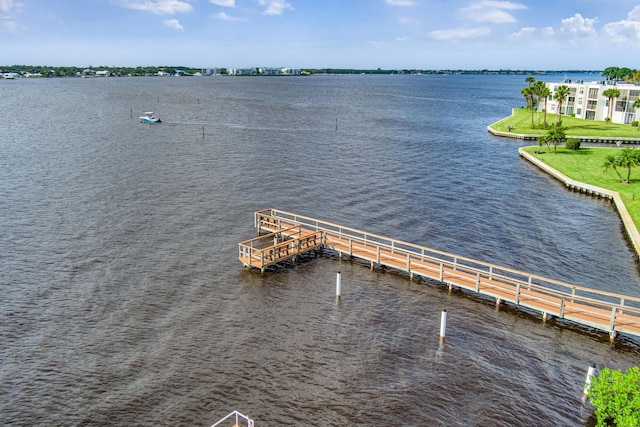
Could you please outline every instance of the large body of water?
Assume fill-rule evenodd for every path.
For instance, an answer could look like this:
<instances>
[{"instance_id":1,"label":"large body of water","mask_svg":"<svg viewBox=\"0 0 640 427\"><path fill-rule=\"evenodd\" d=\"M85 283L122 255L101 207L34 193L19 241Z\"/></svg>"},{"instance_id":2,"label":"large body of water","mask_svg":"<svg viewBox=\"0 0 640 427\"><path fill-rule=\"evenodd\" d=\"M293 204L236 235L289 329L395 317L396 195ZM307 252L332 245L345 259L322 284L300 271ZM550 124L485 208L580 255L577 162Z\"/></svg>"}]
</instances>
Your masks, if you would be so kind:
<instances>
[{"instance_id":1,"label":"large body of water","mask_svg":"<svg viewBox=\"0 0 640 427\"><path fill-rule=\"evenodd\" d=\"M549 322L460 293L327 256L265 275L243 269L237 258L237 243L255 235L252 212L273 207L582 285L640 297L640 279L634 254L625 241L619 218L609 203L573 193L517 156L521 141L492 137L485 128L523 104L524 76L317 76L306 78L145 78L0 80L0 425L208 425L235 409L254 417L257 426L422 425L434 426L589 426L590 409L580 399L588 365L625 369L640 362L635 342L610 346L602 335ZM150 109L166 121L159 125L142 125L136 117ZM438 339L440 312L448 309L447 341ZM342 271L342 300L335 301L336 271Z\"/></svg>"}]
</instances>

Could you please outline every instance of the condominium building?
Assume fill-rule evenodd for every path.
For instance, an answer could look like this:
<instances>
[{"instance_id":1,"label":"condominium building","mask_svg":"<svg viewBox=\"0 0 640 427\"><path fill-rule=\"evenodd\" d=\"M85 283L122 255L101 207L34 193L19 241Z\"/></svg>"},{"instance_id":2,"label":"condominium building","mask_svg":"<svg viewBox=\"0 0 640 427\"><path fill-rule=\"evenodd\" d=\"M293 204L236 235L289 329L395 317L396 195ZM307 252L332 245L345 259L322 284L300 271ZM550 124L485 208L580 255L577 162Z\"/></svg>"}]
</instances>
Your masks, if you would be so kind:
<instances>
[{"instance_id":1,"label":"condominium building","mask_svg":"<svg viewBox=\"0 0 640 427\"><path fill-rule=\"evenodd\" d=\"M566 80L560 83L545 83L553 95L558 86L564 85L569 88L569 95L562 105L560 114L590 120L604 121L610 114L609 104L610 100L604 93L608 88L617 88L621 95L611 100L614 104L611 112L611 122L630 125L634 120L639 120L638 113L632 104L640 97L640 86L636 84L617 83L605 81L598 81L590 82ZM547 112L557 114L560 106L557 100L551 94L546 103ZM544 102L537 106L540 109L544 108Z\"/></svg>"}]
</instances>

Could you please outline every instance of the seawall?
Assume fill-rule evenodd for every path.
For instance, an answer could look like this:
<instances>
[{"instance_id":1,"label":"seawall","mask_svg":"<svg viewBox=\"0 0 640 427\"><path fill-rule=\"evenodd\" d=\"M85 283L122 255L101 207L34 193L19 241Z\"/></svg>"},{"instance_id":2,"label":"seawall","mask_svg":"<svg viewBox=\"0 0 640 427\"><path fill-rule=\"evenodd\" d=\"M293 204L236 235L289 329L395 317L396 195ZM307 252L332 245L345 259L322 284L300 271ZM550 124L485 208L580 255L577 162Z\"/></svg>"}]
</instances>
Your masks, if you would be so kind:
<instances>
[{"instance_id":1,"label":"seawall","mask_svg":"<svg viewBox=\"0 0 640 427\"><path fill-rule=\"evenodd\" d=\"M519 155L539 168L565 184L568 189L575 191L579 191L597 197L602 197L612 200L618 212L623 224L628 237L638 257L640 257L640 234L631 217L621 197L618 192L599 187L573 180L529 153L522 148L519 148Z\"/></svg>"}]
</instances>

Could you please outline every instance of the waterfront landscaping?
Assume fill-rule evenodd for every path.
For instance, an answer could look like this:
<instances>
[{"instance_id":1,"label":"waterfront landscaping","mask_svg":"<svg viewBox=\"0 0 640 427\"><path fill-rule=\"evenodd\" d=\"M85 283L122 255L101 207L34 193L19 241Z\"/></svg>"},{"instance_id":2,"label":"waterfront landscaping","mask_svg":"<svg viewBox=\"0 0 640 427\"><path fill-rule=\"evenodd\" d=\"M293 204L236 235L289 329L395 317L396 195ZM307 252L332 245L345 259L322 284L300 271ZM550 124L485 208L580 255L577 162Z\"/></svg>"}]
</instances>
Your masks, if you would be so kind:
<instances>
[{"instance_id":1,"label":"waterfront landscaping","mask_svg":"<svg viewBox=\"0 0 640 427\"><path fill-rule=\"evenodd\" d=\"M631 173L629 183L624 183L614 170L610 167L606 168L607 159L611 156L618 156L625 148L587 147L582 147L578 150L569 150L562 146L558 146L555 154L545 146L541 151L539 145L522 148L523 150L570 178L584 183L618 192L631 216L636 227L640 229L640 167L631 166ZM618 167L618 171L626 178L627 169ZM539 155L536 151L540 151Z\"/></svg>"},{"instance_id":2,"label":"waterfront landscaping","mask_svg":"<svg viewBox=\"0 0 640 427\"><path fill-rule=\"evenodd\" d=\"M565 132L568 137L580 136L589 137L596 137L606 139L640 138L640 130L636 127L624 124L608 123L601 121L585 120L568 116L562 116L562 125L566 130ZM538 118L538 113L542 122L544 119L544 112L533 113L533 118L534 124L532 127L532 112L524 108L515 108L512 115L490 126L495 130L502 132L509 132L515 134L538 135L545 135L549 130L543 126L538 126ZM548 124L556 122L556 114L546 114L546 120Z\"/></svg>"}]
</instances>

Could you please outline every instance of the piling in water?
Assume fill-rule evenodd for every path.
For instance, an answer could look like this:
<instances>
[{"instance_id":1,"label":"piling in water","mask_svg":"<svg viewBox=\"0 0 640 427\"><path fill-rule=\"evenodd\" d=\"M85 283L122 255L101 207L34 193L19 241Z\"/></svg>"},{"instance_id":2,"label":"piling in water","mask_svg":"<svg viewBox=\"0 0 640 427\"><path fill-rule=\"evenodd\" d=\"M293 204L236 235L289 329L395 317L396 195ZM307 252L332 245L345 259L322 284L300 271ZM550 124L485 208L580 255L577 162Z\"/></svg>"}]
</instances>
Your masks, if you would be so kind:
<instances>
[{"instance_id":1,"label":"piling in water","mask_svg":"<svg viewBox=\"0 0 640 427\"><path fill-rule=\"evenodd\" d=\"M597 365L593 364L588 368L588 370L584 387L583 393L585 397L588 396L590 391L592 378L593 378L595 374L596 366Z\"/></svg>"}]
</instances>

